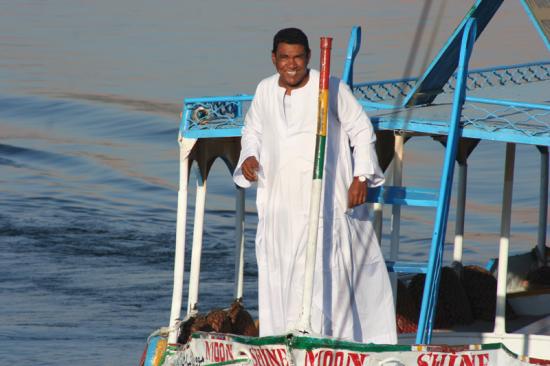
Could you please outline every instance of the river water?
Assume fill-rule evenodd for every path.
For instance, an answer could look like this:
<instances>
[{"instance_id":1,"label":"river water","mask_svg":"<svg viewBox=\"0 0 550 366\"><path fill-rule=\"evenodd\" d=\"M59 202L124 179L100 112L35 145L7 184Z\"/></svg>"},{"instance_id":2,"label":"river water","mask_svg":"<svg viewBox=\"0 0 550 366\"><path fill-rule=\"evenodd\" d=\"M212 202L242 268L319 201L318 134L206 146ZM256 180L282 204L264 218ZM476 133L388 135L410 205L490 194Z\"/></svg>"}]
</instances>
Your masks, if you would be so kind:
<instances>
[{"instance_id":1,"label":"river water","mask_svg":"<svg viewBox=\"0 0 550 366\"><path fill-rule=\"evenodd\" d=\"M364 38L356 66L356 81L370 81L418 74L434 55L471 4L467 1L322 1L168 0L157 2L141 0L82 1L56 0L0 0L0 358L6 364L33 365L134 365L139 361L147 336L158 327L167 325L171 298L178 170L177 126L182 97L251 93L259 79L273 72L270 57L271 37L280 27L299 26L309 34L313 50L312 65L318 67L317 39L322 35L334 36L333 73L340 73L350 26L362 25ZM216 162L209 183L200 298L201 309L225 306L231 301L233 266L233 186L224 165ZM481 264L497 253L498 230L504 144L482 144L474 153L469 178L473 187L469 192L465 262ZM474 67L535 61L548 56L518 1L505 3L478 43L472 62ZM532 147L518 146L512 249L519 252L531 249L536 239L539 158ZM437 144L420 139L407 144L405 183L436 186L442 150ZM431 213L404 211L402 244L405 257L424 258L431 235ZM245 305L254 312L257 305L255 258L253 252L254 222L254 191L247 193ZM416 34L420 42L411 49ZM190 218L194 197L191 189Z\"/></svg>"}]
</instances>

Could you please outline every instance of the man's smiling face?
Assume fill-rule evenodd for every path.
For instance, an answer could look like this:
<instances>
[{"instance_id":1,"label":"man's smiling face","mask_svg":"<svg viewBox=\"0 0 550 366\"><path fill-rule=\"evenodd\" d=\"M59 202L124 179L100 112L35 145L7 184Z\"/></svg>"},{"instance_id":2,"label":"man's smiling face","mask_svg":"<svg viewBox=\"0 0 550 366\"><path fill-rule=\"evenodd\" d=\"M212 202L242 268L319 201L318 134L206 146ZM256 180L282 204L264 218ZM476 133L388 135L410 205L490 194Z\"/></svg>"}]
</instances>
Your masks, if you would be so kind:
<instances>
[{"instance_id":1,"label":"man's smiling face","mask_svg":"<svg viewBox=\"0 0 550 366\"><path fill-rule=\"evenodd\" d=\"M297 44L290 44L282 42L278 44L276 52L272 54L272 61L279 75L279 85L288 90L299 88L305 85L309 78L309 71L307 67L310 59L310 54L305 49L303 45Z\"/></svg>"}]
</instances>

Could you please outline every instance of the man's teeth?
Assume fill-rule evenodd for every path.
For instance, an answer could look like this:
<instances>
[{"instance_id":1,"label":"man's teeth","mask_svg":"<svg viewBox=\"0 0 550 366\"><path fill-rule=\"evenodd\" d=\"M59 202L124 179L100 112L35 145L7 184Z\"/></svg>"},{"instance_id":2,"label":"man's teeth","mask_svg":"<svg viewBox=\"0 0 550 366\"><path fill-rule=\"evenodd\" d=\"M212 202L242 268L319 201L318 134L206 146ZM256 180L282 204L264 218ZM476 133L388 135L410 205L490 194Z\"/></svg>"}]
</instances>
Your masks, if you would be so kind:
<instances>
[{"instance_id":1,"label":"man's teeth","mask_svg":"<svg viewBox=\"0 0 550 366\"><path fill-rule=\"evenodd\" d=\"M296 73L296 71L287 71L287 74L291 76L294 76Z\"/></svg>"}]
</instances>

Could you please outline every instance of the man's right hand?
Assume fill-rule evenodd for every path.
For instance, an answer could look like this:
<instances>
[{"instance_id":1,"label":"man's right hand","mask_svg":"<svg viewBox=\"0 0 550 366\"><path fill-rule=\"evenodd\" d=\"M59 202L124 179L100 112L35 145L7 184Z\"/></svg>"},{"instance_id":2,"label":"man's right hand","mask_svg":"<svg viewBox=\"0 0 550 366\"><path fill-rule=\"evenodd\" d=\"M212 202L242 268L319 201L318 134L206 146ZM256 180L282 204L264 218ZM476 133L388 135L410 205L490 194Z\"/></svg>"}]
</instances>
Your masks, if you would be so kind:
<instances>
[{"instance_id":1,"label":"man's right hand","mask_svg":"<svg viewBox=\"0 0 550 366\"><path fill-rule=\"evenodd\" d=\"M255 157L253 156L249 156L251 157L246 158L242 164L241 168L244 176L248 181L253 182L257 181L257 173L259 169L259 163Z\"/></svg>"}]
</instances>

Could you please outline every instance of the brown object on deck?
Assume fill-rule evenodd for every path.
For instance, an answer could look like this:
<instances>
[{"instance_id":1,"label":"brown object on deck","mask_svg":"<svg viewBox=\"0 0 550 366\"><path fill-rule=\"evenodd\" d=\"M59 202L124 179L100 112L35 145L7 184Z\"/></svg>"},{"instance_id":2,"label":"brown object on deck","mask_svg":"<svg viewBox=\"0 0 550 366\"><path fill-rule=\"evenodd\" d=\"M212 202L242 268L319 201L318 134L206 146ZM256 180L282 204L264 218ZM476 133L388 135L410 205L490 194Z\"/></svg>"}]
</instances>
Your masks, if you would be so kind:
<instances>
[{"instance_id":1,"label":"brown object on deck","mask_svg":"<svg viewBox=\"0 0 550 366\"><path fill-rule=\"evenodd\" d=\"M550 287L550 267L546 266L543 266L529 272L527 275L526 279L528 283L528 289L534 289L545 288Z\"/></svg>"},{"instance_id":2,"label":"brown object on deck","mask_svg":"<svg viewBox=\"0 0 550 366\"><path fill-rule=\"evenodd\" d=\"M231 320L228 315L227 311L220 309L213 310L206 316L207 322L212 328L214 332L223 333L228 333L232 332L232 327Z\"/></svg>"},{"instance_id":3,"label":"brown object on deck","mask_svg":"<svg viewBox=\"0 0 550 366\"><path fill-rule=\"evenodd\" d=\"M494 321L496 308L496 302L497 280L489 271L479 266L472 265L463 267L462 276L462 284L468 297L474 319L477 319L492 322ZM514 319L516 315L509 303L506 301L506 319Z\"/></svg>"},{"instance_id":4,"label":"brown object on deck","mask_svg":"<svg viewBox=\"0 0 550 366\"><path fill-rule=\"evenodd\" d=\"M473 266L465 266L463 269L462 284L466 290L474 318L486 321L494 321L496 305L496 298L497 282L493 275L488 271L481 267L472 265Z\"/></svg>"},{"instance_id":5,"label":"brown object on deck","mask_svg":"<svg viewBox=\"0 0 550 366\"><path fill-rule=\"evenodd\" d=\"M198 314L181 323L180 328L180 334L178 338L178 343L183 344L187 342L193 332L201 331L206 332L229 333L237 335L252 336L258 336L258 330L250 314L245 310L243 306L239 301L235 301L229 309L215 309L211 311L206 315Z\"/></svg>"},{"instance_id":6,"label":"brown object on deck","mask_svg":"<svg viewBox=\"0 0 550 366\"><path fill-rule=\"evenodd\" d=\"M474 319L472 313L468 297L459 277L455 270L449 267L443 267L441 271L441 276L435 318L435 324L434 328L447 329L457 325L463 325L472 323ZM413 300L416 311L420 312L421 301L424 287L425 274L418 274L412 278L409 284L408 289Z\"/></svg>"},{"instance_id":7,"label":"brown object on deck","mask_svg":"<svg viewBox=\"0 0 550 366\"><path fill-rule=\"evenodd\" d=\"M239 301L235 301L231 306L228 311L228 315L231 321L232 331L233 334L236 334L248 336L259 336L259 331L251 315L244 309L243 305Z\"/></svg>"},{"instance_id":8,"label":"brown object on deck","mask_svg":"<svg viewBox=\"0 0 550 366\"><path fill-rule=\"evenodd\" d=\"M400 280L397 281L397 298L396 311L397 333L413 333L417 331L419 314L415 307L413 300L406 285Z\"/></svg>"}]
</instances>

